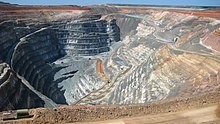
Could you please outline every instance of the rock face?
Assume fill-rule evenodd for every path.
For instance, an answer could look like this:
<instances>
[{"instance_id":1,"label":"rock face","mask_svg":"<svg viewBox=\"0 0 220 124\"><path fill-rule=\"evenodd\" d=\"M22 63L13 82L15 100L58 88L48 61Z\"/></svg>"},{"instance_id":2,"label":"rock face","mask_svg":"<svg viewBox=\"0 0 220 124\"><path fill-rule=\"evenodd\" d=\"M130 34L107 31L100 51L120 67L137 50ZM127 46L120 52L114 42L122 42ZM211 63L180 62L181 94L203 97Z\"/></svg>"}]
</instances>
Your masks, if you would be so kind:
<instances>
[{"instance_id":1,"label":"rock face","mask_svg":"<svg viewBox=\"0 0 220 124\"><path fill-rule=\"evenodd\" d=\"M89 16L83 17L78 20L74 20L73 22L69 22L60 26L58 26L56 31L58 40L59 40L60 46L62 46L65 53L69 55L88 56L96 55L104 52L108 52L110 50L110 46L112 42L118 42L120 39L120 30L118 26L116 25L116 21L112 20L108 22L105 20L100 20L101 16L102 15L96 15L94 16Z\"/></svg>"},{"instance_id":2,"label":"rock face","mask_svg":"<svg viewBox=\"0 0 220 124\"><path fill-rule=\"evenodd\" d=\"M29 25L29 23L10 21L1 23L1 31L0 52L2 53L0 56L0 62L7 62L15 72L26 79L35 89L48 97L56 103L61 104L72 103L87 94L84 93L82 96L80 96L73 91L67 89L70 89L61 83L67 81L67 85L73 85L73 80L78 81L72 77L77 73L75 72L81 73L85 79L78 80L79 84L77 82L75 88L81 86L81 84L90 86L88 84L84 84L87 80L91 81L93 78L86 79L85 71L83 75L81 71L77 70L83 68L75 68L75 66L79 66L81 64L77 64L72 67L72 65L68 65L73 61L65 60L60 63L60 58L64 57L68 58L68 56L90 56L97 55L101 53L110 51L111 44L120 40L120 29L116 24L116 20L111 20L107 21L101 19L101 15L93 15L91 16L84 16L72 21L68 22L63 21L59 22L45 24L33 25ZM28 106L27 104L17 103L11 103L13 104L12 108L7 108L5 109L19 108L19 104L21 104L21 108L40 107L45 105L39 102L39 105L37 102L32 105L28 100ZM21 101L25 100L19 95L15 97ZM95 88L96 85L92 84L91 86ZM75 96L74 101L70 98ZM6 105L2 103L3 109ZM90 89L85 91L89 93ZM98 79L95 78L94 81Z\"/></svg>"},{"instance_id":3,"label":"rock face","mask_svg":"<svg viewBox=\"0 0 220 124\"><path fill-rule=\"evenodd\" d=\"M90 94L84 98L80 100L79 104L129 104L142 103L157 102L163 100L169 100L177 98L196 96L199 94L216 91L220 85L220 69L219 52L214 49L216 47L208 47L202 43L202 40L206 39L213 39L214 42L218 42L210 35L204 35L214 32L216 32L220 25L219 21L209 18L192 16L171 12L160 12L156 11L144 16L140 15L128 14L125 16L137 18L142 18L142 21L138 24L134 33L127 36L122 40L122 45L109 57L105 64L105 67L107 74L111 79L108 85L106 85L99 90ZM120 27L124 25L119 25Z\"/></svg>"},{"instance_id":4,"label":"rock face","mask_svg":"<svg viewBox=\"0 0 220 124\"><path fill-rule=\"evenodd\" d=\"M55 74L60 70L67 67L62 66L58 67L49 64L54 62L58 59L64 56L87 56L96 55L100 53L110 51L110 45L112 42L116 42L120 40L119 30L114 20L109 22L102 20L96 20L101 18L98 14L98 16L94 16L84 17L77 20L73 23L71 22L57 27L49 28L48 27L42 28L20 39L20 42L16 45L14 53L11 60L12 66L15 70L18 73L31 83L32 86L50 98L55 102L61 104L66 104L66 99L64 96L64 90L61 91L62 87L58 87L58 83L62 82L63 78L69 78L64 75L59 78L61 79L55 79Z\"/></svg>"},{"instance_id":5,"label":"rock face","mask_svg":"<svg viewBox=\"0 0 220 124\"><path fill-rule=\"evenodd\" d=\"M35 94L28 89L17 77L14 72L10 69L9 65L5 63L1 63L0 66L0 111L7 110L25 108L42 107L44 106L44 102Z\"/></svg>"},{"instance_id":6,"label":"rock face","mask_svg":"<svg viewBox=\"0 0 220 124\"><path fill-rule=\"evenodd\" d=\"M141 9L141 13L137 13L137 9L130 11L128 7L125 12L124 9L108 6L104 12L106 6L94 6L97 8L83 11L90 11L81 15L79 10L74 10L75 16L67 12L48 10L43 10L38 22L36 17L32 20L28 18L37 15L33 10L29 13L32 16L20 15L22 10L17 11L18 17L10 12L4 11L0 20L0 61L2 69L0 78L2 87L5 86L8 88L0 89L1 108L10 109L46 106L48 103L42 102L43 98L39 96L38 92L43 94L51 104L128 104L156 102L162 100L168 100L176 98L189 97L192 95L215 91L220 85L220 73L219 48L215 44L219 45L219 34L220 20L206 17L200 17L168 11ZM8 102L6 98L14 96L15 99ZM13 88L13 96L9 92ZM98 13L106 13L102 16ZM1 92L8 92L2 95Z\"/></svg>"},{"instance_id":7,"label":"rock face","mask_svg":"<svg viewBox=\"0 0 220 124\"><path fill-rule=\"evenodd\" d=\"M17 45L15 46L14 51L12 55L11 61L11 65L16 72L30 82L31 85L36 89L52 99L53 100L58 103L65 103L65 98L63 97L63 93L58 87L57 89L57 84L53 83L52 82L54 73L58 70L60 69L58 68L54 68L48 63L52 63L55 60L63 56L59 48L59 46L58 42L54 36L52 30L46 29L40 29L31 34L21 38ZM56 93L56 95L53 94Z\"/></svg>"}]
</instances>

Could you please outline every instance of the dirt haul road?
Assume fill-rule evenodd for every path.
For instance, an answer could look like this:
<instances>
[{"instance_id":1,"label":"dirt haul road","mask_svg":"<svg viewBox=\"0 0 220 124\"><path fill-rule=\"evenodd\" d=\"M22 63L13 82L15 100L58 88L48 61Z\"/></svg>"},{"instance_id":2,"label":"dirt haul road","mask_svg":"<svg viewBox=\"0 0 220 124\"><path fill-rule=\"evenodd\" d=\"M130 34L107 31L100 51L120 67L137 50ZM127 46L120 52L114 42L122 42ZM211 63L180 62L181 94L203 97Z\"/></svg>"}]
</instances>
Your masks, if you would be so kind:
<instances>
[{"instance_id":1,"label":"dirt haul road","mask_svg":"<svg viewBox=\"0 0 220 124\"><path fill-rule=\"evenodd\" d=\"M217 105L213 105L209 106L202 108L190 110L178 112L165 113L161 114L152 115L137 117L128 118L112 120L102 121L95 122L91 122L77 123L80 124L178 124L193 124L208 123L206 124L215 123L220 123L220 119L216 117L216 113L215 111L217 107Z\"/></svg>"}]
</instances>

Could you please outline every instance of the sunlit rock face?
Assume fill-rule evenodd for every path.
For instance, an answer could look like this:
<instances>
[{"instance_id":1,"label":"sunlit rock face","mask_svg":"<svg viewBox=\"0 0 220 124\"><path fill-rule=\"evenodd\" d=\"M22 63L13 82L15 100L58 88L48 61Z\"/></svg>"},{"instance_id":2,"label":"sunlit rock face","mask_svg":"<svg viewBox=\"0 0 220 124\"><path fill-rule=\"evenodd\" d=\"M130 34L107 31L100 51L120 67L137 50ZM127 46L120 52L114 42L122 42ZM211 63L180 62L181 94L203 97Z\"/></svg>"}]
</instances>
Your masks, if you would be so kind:
<instances>
[{"instance_id":1,"label":"sunlit rock face","mask_svg":"<svg viewBox=\"0 0 220 124\"><path fill-rule=\"evenodd\" d=\"M78 20L75 20L62 25L57 27L58 30L56 30L57 36L59 43L63 50L63 51L69 55L87 56L91 56L96 55L100 53L107 52L110 50L110 46L112 42L118 42L120 39L120 32L119 28L116 24L116 20L111 20L108 22L105 20L101 20L101 15L96 15L94 16L89 16L83 17Z\"/></svg>"},{"instance_id":2,"label":"sunlit rock face","mask_svg":"<svg viewBox=\"0 0 220 124\"><path fill-rule=\"evenodd\" d=\"M44 103L39 96L35 94L35 90L39 92L56 104L67 104L71 105L80 104L92 105L101 104L125 104L148 103L179 98L195 96L199 94L216 91L220 85L219 37L220 22L218 18L202 17L196 16L192 14L182 14L182 11L178 12L161 10L141 9L109 5L107 6L102 5L86 10L66 10L58 11L51 10L40 12L34 10L21 16L21 12L17 12L16 16L11 12L0 13L3 15L0 24L0 60L1 66L7 69L2 69L0 79L2 84L6 83L9 88L14 90L16 100L9 103L14 107L9 107L4 98L9 97L15 97L4 89L0 89L1 92L7 92L3 95L0 93L1 107L5 109L38 107L45 106L52 103ZM24 87L24 78L33 89ZM31 94L23 97L23 93ZM11 80L9 74L14 75ZM40 16L37 19L38 12ZM23 103L26 99L29 101Z\"/></svg>"},{"instance_id":3,"label":"sunlit rock face","mask_svg":"<svg viewBox=\"0 0 220 124\"><path fill-rule=\"evenodd\" d=\"M93 15L91 16L84 16L67 22L63 18L61 21L51 22L44 24L31 25L26 23L13 21L6 22L2 22L1 27L1 36L4 36L0 42L1 46L0 50L2 53L0 57L1 62L7 62L16 73L27 80L31 86L58 104L70 104L76 101L93 90L97 89L99 86L95 83L88 84L89 81L99 82L94 69L90 70L96 76L92 77L88 70L90 76L86 75L85 67L88 69L95 65L95 60L88 61L88 59L83 59L83 56L92 56L109 52L111 44L120 41L120 30L115 20L102 20L100 15ZM44 104L39 102L32 105L31 103L20 105L24 108L37 107L44 106ZM7 109L18 108L19 103L11 103L13 104L12 108L5 108ZM89 89L82 90L86 93L79 92L79 87L83 89L86 85ZM15 98L21 101L27 98L21 98L20 94ZM82 56L79 60L73 58L76 56ZM6 106L2 103L2 107ZM10 80L7 84L10 85ZM30 92L27 89L26 92ZM22 82L20 82L22 86Z\"/></svg>"}]
</instances>

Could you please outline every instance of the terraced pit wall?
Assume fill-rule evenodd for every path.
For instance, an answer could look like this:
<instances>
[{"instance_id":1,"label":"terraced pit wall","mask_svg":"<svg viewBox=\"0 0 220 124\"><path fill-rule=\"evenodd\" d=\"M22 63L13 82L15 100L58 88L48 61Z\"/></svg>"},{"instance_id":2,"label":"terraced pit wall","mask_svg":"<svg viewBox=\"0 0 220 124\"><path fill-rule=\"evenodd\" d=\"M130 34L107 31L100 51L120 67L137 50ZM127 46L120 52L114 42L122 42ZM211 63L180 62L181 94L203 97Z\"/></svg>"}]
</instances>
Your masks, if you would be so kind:
<instances>
[{"instance_id":1,"label":"terraced pit wall","mask_svg":"<svg viewBox=\"0 0 220 124\"><path fill-rule=\"evenodd\" d=\"M55 74L60 70L66 68L66 65L58 66L54 65L55 61L65 56L70 56L74 55L79 56L90 56L99 54L110 50L110 46L112 42L118 42L120 39L120 30L116 24L114 19L108 22L104 20L100 20L101 16L99 15L84 17L77 20L70 22L58 25L54 23L34 25L30 28L26 23L12 21L6 22L1 23L1 31L0 35L2 36L0 42L0 62L7 62L9 66L13 69L13 73L17 73L25 79L38 91L45 95L58 104L67 104L62 87L58 87L58 84L69 77L64 75L59 79L54 79ZM41 107L44 105L40 103L42 102L32 104L31 101L28 105L12 101L11 106L7 108L7 104L2 104L2 110L9 110L15 108L20 108ZM16 98L21 101L28 97L21 97L18 93ZM22 90L20 87L16 90ZM0 92L6 91L2 89ZM15 86L11 86L12 89ZM10 85L10 82L7 83Z\"/></svg>"},{"instance_id":2,"label":"terraced pit wall","mask_svg":"<svg viewBox=\"0 0 220 124\"><path fill-rule=\"evenodd\" d=\"M60 45L65 52L69 55L87 56L91 56L99 54L104 52L108 52L110 50L110 46L112 42L116 42L120 41L120 30L118 26L116 25L116 21L111 19L108 23L106 20L100 20L101 16L99 15L94 16L96 17L85 17L75 21L56 27L57 29L56 31L57 35Z\"/></svg>"},{"instance_id":3,"label":"terraced pit wall","mask_svg":"<svg viewBox=\"0 0 220 124\"><path fill-rule=\"evenodd\" d=\"M0 66L0 106L0 111L17 109L26 108L44 107L44 102L35 94L32 92L23 84L22 83L20 79L18 79L14 71L10 68L8 64L4 63L1 63ZM8 92L9 91L11 92Z\"/></svg>"}]
</instances>

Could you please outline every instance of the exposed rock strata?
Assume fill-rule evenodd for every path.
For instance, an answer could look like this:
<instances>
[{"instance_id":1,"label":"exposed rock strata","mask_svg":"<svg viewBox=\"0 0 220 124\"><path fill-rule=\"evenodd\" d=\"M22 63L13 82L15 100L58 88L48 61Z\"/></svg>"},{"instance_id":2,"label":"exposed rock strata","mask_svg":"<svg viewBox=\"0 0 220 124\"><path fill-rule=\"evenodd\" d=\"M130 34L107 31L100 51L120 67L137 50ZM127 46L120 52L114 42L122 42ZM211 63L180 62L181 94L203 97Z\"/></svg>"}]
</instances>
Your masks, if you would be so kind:
<instances>
[{"instance_id":1,"label":"exposed rock strata","mask_svg":"<svg viewBox=\"0 0 220 124\"><path fill-rule=\"evenodd\" d=\"M175 97L187 97L203 93L216 91L220 84L220 68L219 53L210 47L205 46L199 41L204 37L206 33L210 33L219 28L219 23L215 20L208 18L203 18L192 16L187 16L183 14L172 13L167 11L165 12L155 12L144 17L140 15L136 17L132 14L126 16L140 18L142 17L143 19L136 29L137 33L126 38L122 41L123 45L113 54L107 59L105 67L108 73L107 74L111 79L109 84L84 98L80 100L80 104L124 104L143 103L154 102L167 99L171 99ZM206 36L213 40L213 37ZM174 16L177 18L172 18Z\"/></svg>"},{"instance_id":2,"label":"exposed rock strata","mask_svg":"<svg viewBox=\"0 0 220 124\"><path fill-rule=\"evenodd\" d=\"M0 63L6 62L16 73L23 77L37 90L51 99L56 103L61 104L122 104L145 103L157 102L163 100L167 100L180 97L187 97L209 92L215 92L220 85L219 72L220 69L218 39L220 22L216 19L182 14L168 11L152 10L144 10L142 14L135 11L123 13L119 13L120 8L107 8L103 13L108 13L103 16L94 14L93 12L102 13L103 7L91 10L91 15L86 15L79 17L79 12L74 18L73 15L67 17L66 12L57 12L51 15L61 16L58 20L57 17L51 18L50 12L43 12L39 21L28 19L25 15L11 16L6 16L1 20L0 39ZM21 95L18 94L17 98L22 101ZM16 102L10 102L14 106L18 106ZM31 13L31 17L37 13ZM121 36L122 42L118 42ZM33 104L34 107L39 105ZM9 18L13 19L6 21Z\"/></svg>"},{"instance_id":3,"label":"exposed rock strata","mask_svg":"<svg viewBox=\"0 0 220 124\"><path fill-rule=\"evenodd\" d=\"M96 55L104 52L108 52L110 50L110 46L112 42L118 42L120 39L120 30L118 26L116 25L116 21L111 19L108 23L106 20L100 20L101 16L99 15L95 15L97 16L83 17L78 20L75 20L66 24L57 27L58 30L56 30L57 35L59 42L61 45L59 46L63 46L63 50L69 55L79 55L87 56Z\"/></svg>"},{"instance_id":4,"label":"exposed rock strata","mask_svg":"<svg viewBox=\"0 0 220 124\"><path fill-rule=\"evenodd\" d=\"M28 108L38 107L42 107L44 106L44 102L35 94L28 89L17 77L14 71L11 70L8 64L4 63L1 63L0 66L0 111L7 110L15 109Z\"/></svg>"},{"instance_id":5,"label":"exposed rock strata","mask_svg":"<svg viewBox=\"0 0 220 124\"><path fill-rule=\"evenodd\" d=\"M120 41L120 31L115 20L108 20L110 21L101 20L101 15L94 15L92 16L84 16L79 18L79 19L68 22L55 22L47 24L31 25L22 21L21 22L11 21L1 23L1 36L4 36L0 42L1 46L0 52L2 52L0 58L1 62L7 62L13 69L17 73L24 78L37 90L53 100L55 102L59 104L73 103L74 102L90 92L97 86L93 84L89 85L87 82L99 80L99 78L90 76L81 71L85 66L78 68L79 64L70 64L74 61L66 59L62 60L62 57L67 58L74 56L87 56L96 55L104 52L108 52L112 43ZM79 73L84 76L79 80L73 78L76 73ZM76 90L77 91L67 90L66 84L71 86L70 88L80 89L80 91ZM88 89L82 90L82 86L88 86ZM68 80L65 85L61 84L64 80ZM78 83L73 84L74 80ZM4 31L8 29L8 33ZM34 107L38 105L37 102ZM89 65L86 61L85 64ZM92 85L93 89L90 89ZM40 102L39 106L41 106Z\"/></svg>"}]
</instances>

